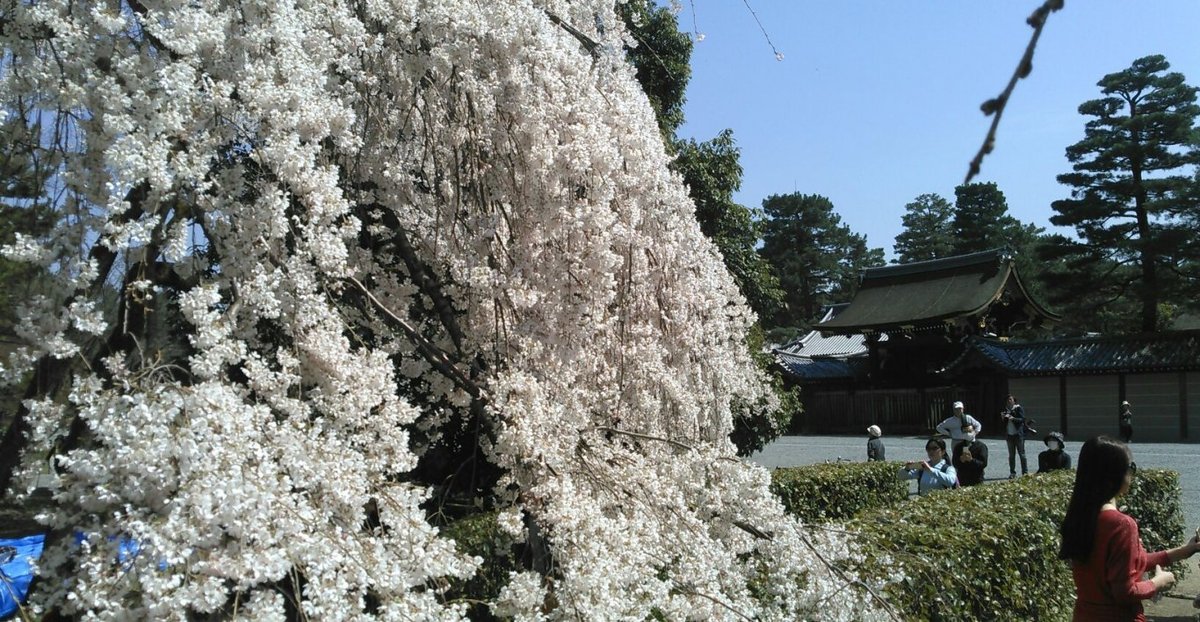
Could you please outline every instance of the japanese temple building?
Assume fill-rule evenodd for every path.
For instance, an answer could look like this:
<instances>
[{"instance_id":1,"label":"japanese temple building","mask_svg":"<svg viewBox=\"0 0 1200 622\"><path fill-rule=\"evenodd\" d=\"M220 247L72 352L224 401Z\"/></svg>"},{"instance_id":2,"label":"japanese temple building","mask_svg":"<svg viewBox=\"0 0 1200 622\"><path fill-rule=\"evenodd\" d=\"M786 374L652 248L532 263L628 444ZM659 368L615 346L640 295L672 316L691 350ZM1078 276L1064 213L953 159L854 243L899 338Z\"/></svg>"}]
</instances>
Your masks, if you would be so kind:
<instances>
[{"instance_id":1,"label":"japanese temple building","mask_svg":"<svg viewBox=\"0 0 1200 622\"><path fill-rule=\"evenodd\" d=\"M967 410L983 423L985 437L1002 433L1001 411L1006 394L1013 393L1037 422L1041 433L1058 430L1077 440L1098 433L1115 434L1118 405L1124 399L1134 403L1136 441L1189 438L1189 420L1200 436L1200 331L1023 343L1009 340L1014 331L1056 321L1059 317L1032 298L1015 268L1012 255L1001 249L935 260L868 269L863 274L859 290L850 303L832 307L809 335L773 352L791 382L801 385L805 411L794 431L810 433L861 433L870 424L878 424L889 434L930 434L937 422L950 414L952 401L963 400Z\"/></svg>"}]
</instances>

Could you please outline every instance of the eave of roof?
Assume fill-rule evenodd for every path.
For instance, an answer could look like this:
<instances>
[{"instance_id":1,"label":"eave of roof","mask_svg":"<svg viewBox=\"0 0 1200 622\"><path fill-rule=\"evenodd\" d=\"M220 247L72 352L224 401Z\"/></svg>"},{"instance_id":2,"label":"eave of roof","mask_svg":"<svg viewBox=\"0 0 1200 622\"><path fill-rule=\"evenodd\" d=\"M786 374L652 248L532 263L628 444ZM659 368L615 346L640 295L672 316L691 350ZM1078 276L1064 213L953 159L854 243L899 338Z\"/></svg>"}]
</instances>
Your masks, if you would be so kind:
<instances>
[{"instance_id":1,"label":"eave of roof","mask_svg":"<svg viewBox=\"0 0 1200 622\"><path fill-rule=\"evenodd\" d=\"M1022 343L1012 343L976 337L970 338L965 353L946 367L950 369L963 366L976 357L1012 376L1047 376L1116 373L1144 373L1200 370L1200 329L1115 337L1089 338Z\"/></svg>"},{"instance_id":2,"label":"eave of roof","mask_svg":"<svg viewBox=\"0 0 1200 622\"><path fill-rule=\"evenodd\" d=\"M860 357L842 358L812 358L787 355L777 355L776 359L780 366L790 375L800 380L810 381L827 380L851 380L859 376L859 371L865 363L865 358Z\"/></svg>"}]
</instances>

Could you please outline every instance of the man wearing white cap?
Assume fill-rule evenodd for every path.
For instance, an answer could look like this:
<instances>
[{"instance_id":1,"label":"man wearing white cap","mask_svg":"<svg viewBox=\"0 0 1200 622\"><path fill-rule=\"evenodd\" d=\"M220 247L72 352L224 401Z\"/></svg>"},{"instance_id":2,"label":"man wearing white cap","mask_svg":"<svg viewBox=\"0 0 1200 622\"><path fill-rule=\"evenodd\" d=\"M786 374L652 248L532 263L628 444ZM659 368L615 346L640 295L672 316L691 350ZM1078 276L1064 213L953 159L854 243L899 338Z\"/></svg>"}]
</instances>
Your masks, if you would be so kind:
<instances>
[{"instance_id":1,"label":"man wearing white cap","mask_svg":"<svg viewBox=\"0 0 1200 622\"><path fill-rule=\"evenodd\" d=\"M937 432L948 436L956 442L981 434L982 427L979 421L969 414L965 414L963 402L956 400L953 404L954 414L937 425L936 430Z\"/></svg>"}]
</instances>

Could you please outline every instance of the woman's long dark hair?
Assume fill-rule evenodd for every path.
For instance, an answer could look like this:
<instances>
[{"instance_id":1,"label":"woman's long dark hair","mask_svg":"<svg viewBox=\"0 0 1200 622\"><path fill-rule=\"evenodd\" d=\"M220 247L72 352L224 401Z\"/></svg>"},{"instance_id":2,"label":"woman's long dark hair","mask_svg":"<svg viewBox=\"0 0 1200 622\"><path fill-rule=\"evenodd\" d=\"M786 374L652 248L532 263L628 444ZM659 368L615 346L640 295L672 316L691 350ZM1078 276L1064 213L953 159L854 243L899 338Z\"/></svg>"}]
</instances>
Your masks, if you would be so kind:
<instances>
[{"instance_id":1,"label":"woman's long dark hair","mask_svg":"<svg viewBox=\"0 0 1200 622\"><path fill-rule=\"evenodd\" d=\"M1080 451L1073 491L1061 529L1062 544L1059 553L1059 559L1086 562L1092 552L1098 519L1102 506L1117 495L1123 484L1131 462L1131 456L1128 448L1122 441L1106 436L1097 436L1086 441Z\"/></svg>"},{"instance_id":2,"label":"woman's long dark hair","mask_svg":"<svg viewBox=\"0 0 1200 622\"><path fill-rule=\"evenodd\" d=\"M928 451L930 445L934 445L938 446L941 450L943 454L943 459L947 460L951 459L947 453L945 441L939 438L930 438L926 444L926 450Z\"/></svg>"}]
</instances>

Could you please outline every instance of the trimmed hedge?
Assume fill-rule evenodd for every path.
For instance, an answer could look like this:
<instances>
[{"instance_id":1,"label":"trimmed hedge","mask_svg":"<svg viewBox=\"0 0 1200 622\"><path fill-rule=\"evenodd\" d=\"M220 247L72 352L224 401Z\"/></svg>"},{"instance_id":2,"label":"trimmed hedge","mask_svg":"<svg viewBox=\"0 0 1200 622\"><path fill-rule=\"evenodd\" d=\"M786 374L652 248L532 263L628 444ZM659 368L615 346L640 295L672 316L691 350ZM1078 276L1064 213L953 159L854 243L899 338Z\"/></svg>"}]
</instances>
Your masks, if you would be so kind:
<instances>
[{"instance_id":1,"label":"trimmed hedge","mask_svg":"<svg viewBox=\"0 0 1200 622\"><path fill-rule=\"evenodd\" d=\"M1063 471L994 484L937 492L891 506L865 511L848 524L866 553L866 560L855 569L870 584L886 584L886 597L906 618L933 620L1069 620L1074 601L1074 588L1069 565L1057 559L1059 531L1073 485L1075 471ZM1150 551L1177 546L1184 542L1177 472L1148 469L1139 473L1129 494L1118 501L1140 524L1145 547ZM1182 563L1171 569L1182 573ZM897 575L906 578L892 583Z\"/></svg>"},{"instance_id":2,"label":"trimmed hedge","mask_svg":"<svg viewBox=\"0 0 1200 622\"><path fill-rule=\"evenodd\" d=\"M1181 501L1182 492L1178 472L1158 469L1139 470L1133 481L1130 492L1124 497L1117 500L1122 510L1137 520L1141 539L1147 551L1155 551L1177 547L1192 537L1193 533L1186 533L1186 524ZM1191 564L1177 563L1171 569L1180 580L1190 570Z\"/></svg>"},{"instance_id":3,"label":"trimmed hedge","mask_svg":"<svg viewBox=\"0 0 1200 622\"><path fill-rule=\"evenodd\" d=\"M857 514L844 526L854 534L866 557L853 569L870 585L884 585L885 596L906 619L939 620L1069 620L1075 591L1067 564L1058 560L1059 529L1073 485L1074 471L1066 471L907 498L908 482L896 479L901 462L822 464L774 471L771 486L781 497L787 510L807 522L831 521ZM460 551L485 560L477 575L466 582L452 581L446 598L472 602L471 616L476 619L490 618L485 603L494 599L512 571L521 567L522 547L498 528L495 511L461 518L441 528L444 536L456 539ZM1178 475L1175 471L1140 469L1128 494L1117 502L1138 521L1144 547L1150 552L1177 546L1186 541ZM1180 563L1170 569L1181 579L1187 565Z\"/></svg>"},{"instance_id":4,"label":"trimmed hedge","mask_svg":"<svg viewBox=\"0 0 1200 622\"><path fill-rule=\"evenodd\" d=\"M897 473L904 464L899 462L861 462L857 463L829 463L793 468L781 468L773 470L771 489L781 500L787 512L807 523L814 523L848 519L867 509L891 505L906 500L909 488L908 482L897 479Z\"/></svg>"}]
</instances>

